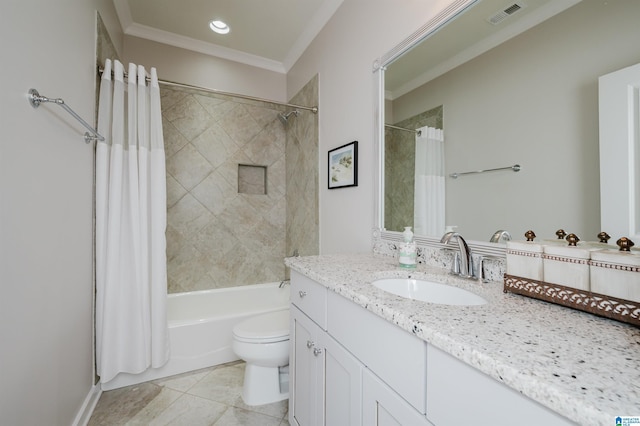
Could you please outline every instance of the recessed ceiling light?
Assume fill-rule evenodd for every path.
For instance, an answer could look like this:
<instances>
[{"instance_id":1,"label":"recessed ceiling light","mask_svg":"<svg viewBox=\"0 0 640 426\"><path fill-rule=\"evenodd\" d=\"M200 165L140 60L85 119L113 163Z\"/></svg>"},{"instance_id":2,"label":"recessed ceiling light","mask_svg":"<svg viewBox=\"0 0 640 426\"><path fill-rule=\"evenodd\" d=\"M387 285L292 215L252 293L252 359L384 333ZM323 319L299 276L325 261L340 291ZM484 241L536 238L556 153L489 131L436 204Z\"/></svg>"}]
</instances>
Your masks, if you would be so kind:
<instances>
[{"instance_id":1,"label":"recessed ceiling light","mask_svg":"<svg viewBox=\"0 0 640 426\"><path fill-rule=\"evenodd\" d=\"M226 34L230 32L230 27L224 22L220 20L211 20L209 24L210 29L215 32L221 34Z\"/></svg>"}]
</instances>

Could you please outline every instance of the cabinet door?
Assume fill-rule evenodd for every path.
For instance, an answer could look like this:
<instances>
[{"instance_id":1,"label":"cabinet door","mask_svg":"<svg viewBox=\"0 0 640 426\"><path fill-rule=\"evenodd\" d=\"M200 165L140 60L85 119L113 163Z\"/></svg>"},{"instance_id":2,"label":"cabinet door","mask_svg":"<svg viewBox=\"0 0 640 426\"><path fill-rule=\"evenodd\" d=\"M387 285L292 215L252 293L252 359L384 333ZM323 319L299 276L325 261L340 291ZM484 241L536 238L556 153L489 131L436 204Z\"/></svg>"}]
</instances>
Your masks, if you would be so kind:
<instances>
[{"instance_id":1,"label":"cabinet door","mask_svg":"<svg viewBox=\"0 0 640 426\"><path fill-rule=\"evenodd\" d=\"M427 418L436 425L464 425L468 424L485 425L504 425L513 424L533 426L571 426L572 422L492 378L435 347L428 345L427 368Z\"/></svg>"},{"instance_id":2,"label":"cabinet door","mask_svg":"<svg viewBox=\"0 0 640 426\"><path fill-rule=\"evenodd\" d=\"M328 335L325 334L324 344L325 396L325 422L326 426L342 425L357 426L362 424L361 417L362 412L361 407L362 366L358 360Z\"/></svg>"},{"instance_id":3,"label":"cabinet door","mask_svg":"<svg viewBox=\"0 0 640 426\"><path fill-rule=\"evenodd\" d=\"M415 336L336 293L330 292L327 298L328 333L363 364L380 378L420 412L426 414L426 343Z\"/></svg>"},{"instance_id":4,"label":"cabinet door","mask_svg":"<svg viewBox=\"0 0 640 426\"><path fill-rule=\"evenodd\" d=\"M371 372L365 369L363 373L362 388L362 401L363 407L362 424L368 426L372 425L379 426L433 426L426 418L391 389L376 376Z\"/></svg>"},{"instance_id":5,"label":"cabinet door","mask_svg":"<svg viewBox=\"0 0 640 426\"><path fill-rule=\"evenodd\" d=\"M290 363L290 422L294 425L303 426L324 425L324 403L323 399L324 393L323 368L324 362L324 352L321 347L320 340L324 332L303 313L291 305L291 331L290 340L291 344Z\"/></svg>"}]
</instances>

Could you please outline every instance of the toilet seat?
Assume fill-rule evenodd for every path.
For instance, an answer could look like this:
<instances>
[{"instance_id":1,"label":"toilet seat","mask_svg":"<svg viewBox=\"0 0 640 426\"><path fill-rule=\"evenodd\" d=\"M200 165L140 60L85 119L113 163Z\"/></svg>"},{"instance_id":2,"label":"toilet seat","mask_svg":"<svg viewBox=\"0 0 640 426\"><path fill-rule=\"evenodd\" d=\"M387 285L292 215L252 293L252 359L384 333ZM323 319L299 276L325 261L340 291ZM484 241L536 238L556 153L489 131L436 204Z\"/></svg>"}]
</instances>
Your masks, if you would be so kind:
<instances>
[{"instance_id":1,"label":"toilet seat","mask_svg":"<svg viewBox=\"0 0 640 426\"><path fill-rule=\"evenodd\" d=\"M241 342L261 344L262 343L274 343L289 340L289 310L282 310L249 318L236 325L233 329L233 335L236 340Z\"/></svg>"}]
</instances>

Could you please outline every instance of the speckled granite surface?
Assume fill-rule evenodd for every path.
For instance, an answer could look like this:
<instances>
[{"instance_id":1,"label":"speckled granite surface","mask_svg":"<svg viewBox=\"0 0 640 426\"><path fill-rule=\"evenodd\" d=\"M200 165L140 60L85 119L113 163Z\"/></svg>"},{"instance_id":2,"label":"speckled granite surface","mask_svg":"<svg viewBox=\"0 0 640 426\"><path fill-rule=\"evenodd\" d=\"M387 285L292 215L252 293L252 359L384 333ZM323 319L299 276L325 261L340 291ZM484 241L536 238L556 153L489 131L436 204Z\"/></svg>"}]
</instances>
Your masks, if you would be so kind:
<instances>
[{"instance_id":1,"label":"speckled granite surface","mask_svg":"<svg viewBox=\"0 0 640 426\"><path fill-rule=\"evenodd\" d=\"M502 293L502 282L481 283L462 280L448 274L447 270L420 265L415 273L397 268L395 258L368 253L286 258L286 265L316 281L483 372L581 425L615 425L615 416L640 416L640 329L618 322L518 295ZM431 304L401 298L382 291L369 284L373 280L386 277L406 277L408 273L415 277L446 283L470 290L484 297L489 303L478 306L454 306Z\"/></svg>"}]
</instances>

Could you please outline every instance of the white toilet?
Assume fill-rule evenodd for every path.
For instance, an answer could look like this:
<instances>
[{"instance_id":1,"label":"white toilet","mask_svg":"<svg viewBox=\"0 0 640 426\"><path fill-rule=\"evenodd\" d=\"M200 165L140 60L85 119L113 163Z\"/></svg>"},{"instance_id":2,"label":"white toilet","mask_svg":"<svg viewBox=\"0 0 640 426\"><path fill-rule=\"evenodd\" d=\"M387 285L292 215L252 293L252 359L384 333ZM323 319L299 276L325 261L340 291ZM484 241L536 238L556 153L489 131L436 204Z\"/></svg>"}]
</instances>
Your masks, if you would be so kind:
<instances>
[{"instance_id":1,"label":"white toilet","mask_svg":"<svg viewBox=\"0 0 640 426\"><path fill-rule=\"evenodd\" d=\"M238 323L233 329L233 350L235 354L246 362L245 373L242 395L243 401L248 405L262 405L283 400L289 398L288 379L289 347L289 309L255 316Z\"/></svg>"}]
</instances>

